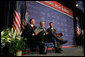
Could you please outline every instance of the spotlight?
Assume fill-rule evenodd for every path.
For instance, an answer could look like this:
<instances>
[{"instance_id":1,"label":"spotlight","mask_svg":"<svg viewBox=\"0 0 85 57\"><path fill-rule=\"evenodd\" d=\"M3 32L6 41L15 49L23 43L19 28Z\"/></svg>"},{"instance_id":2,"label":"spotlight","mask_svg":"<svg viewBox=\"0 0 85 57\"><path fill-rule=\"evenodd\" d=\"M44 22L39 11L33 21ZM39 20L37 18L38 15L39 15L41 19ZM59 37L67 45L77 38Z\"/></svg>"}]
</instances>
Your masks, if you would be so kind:
<instances>
[{"instance_id":1,"label":"spotlight","mask_svg":"<svg viewBox=\"0 0 85 57\"><path fill-rule=\"evenodd\" d=\"M76 4L77 7L80 5Z\"/></svg>"}]
</instances>

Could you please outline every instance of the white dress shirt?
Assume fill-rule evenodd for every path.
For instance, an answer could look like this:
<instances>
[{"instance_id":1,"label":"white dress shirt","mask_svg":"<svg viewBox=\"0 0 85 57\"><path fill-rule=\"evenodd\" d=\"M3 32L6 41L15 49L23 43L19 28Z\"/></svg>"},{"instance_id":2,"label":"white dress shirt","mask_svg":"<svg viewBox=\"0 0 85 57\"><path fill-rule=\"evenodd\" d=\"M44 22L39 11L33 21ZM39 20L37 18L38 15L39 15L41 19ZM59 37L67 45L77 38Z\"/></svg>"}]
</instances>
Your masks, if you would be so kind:
<instances>
[{"instance_id":1,"label":"white dress shirt","mask_svg":"<svg viewBox=\"0 0 85 57\"><path fill-rule=\"evenodd\" d=\"M32 24L31 24L30 23L31 27L35 26Z\"/></svg>"}]
</instances>

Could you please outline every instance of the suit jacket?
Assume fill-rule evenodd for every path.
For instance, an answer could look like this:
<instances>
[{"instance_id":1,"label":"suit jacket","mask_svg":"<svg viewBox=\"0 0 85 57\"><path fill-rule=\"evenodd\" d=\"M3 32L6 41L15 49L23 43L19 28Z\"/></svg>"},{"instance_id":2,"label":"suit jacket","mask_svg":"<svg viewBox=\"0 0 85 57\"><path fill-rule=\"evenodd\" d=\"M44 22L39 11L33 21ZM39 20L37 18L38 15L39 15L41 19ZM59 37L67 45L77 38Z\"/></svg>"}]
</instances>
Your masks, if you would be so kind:
<instances>
[{"instance_id":1,"label":"suit jacket","mask_svg":"<svg viewBox=\"0 0 85 57\"><path fill-rule=\"evenodd\" d=\"M49 34L53 34L52 33L56 34L56 31L53 27L53 31L51 28L48 28L47 31Z\"/></svg>"},{"instance_id":2,"label":"suit jacket","mask_svg":"<svg viewBox=\"0 0 85 57\"><path fill-rule=\"evenodd\" d=\"M34 39L35 36L31 35L33 34L35 29L36 29L36 27L35 25L33 30L33 26L32 28L30 24L28 26L28 23L25 27L25 34L27 38L27 41L32 41L30 40Z\"/></svg>"},{"instance_id":3,"label":"suit jacket","mask_svg":"<svg viewBox=\"0 0 85 57\"><path fill-rule=\"evenodd\" d=\"M38 38L39 42L45 42L46 40L46 33L45 35L46 31L46 28L43 29L42 27L39 27L39 30L41 30L38 35Z\"/></svg>"},{"instance_id":4,"label":"suit jacket","mask_svg":"<svg viewBox=\"0 0 85 57\"><path fill-rule=\"evenodd\" d=\"M56 31L53 27L53 30L50 28L47 29L48 34L47 38L48 36L48 42L51 42L52 41L52 37L55 36L56 38Z\"/></svg>"}]
</instances>

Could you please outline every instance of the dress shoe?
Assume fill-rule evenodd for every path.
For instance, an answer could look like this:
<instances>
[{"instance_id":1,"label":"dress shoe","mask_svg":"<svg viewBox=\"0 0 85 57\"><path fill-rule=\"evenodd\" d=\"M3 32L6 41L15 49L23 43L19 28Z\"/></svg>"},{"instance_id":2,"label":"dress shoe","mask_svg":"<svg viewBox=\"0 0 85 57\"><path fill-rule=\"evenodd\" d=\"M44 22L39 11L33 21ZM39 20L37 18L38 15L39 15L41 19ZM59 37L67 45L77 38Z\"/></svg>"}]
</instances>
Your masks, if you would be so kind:
<instances>
[{"instance_id":1,"label":"dress shoe","mask_svg":"<svg viewBox=\"0 0 85 57\"><path fill-rule=\"evenodd\" d=\"M56 53L60 53L62 52L58 50L56 51L54 52Z\"/></svg>"},{"instance_id":2,"label":"dress shoe","mask_svg":"<svg viewBox=\"0 0 85 57\"><path fill-rule=\"evenodd\" d=\"M61 53L60 48L55 48L55 53Z\"/></svg>"},{"instance_id":3,"label":"dress shoe","mask_svg":"<svg viewBox=\"0 0 85 57\"><path fill-rule=\"evenodd\" d=\"M47 54L47 52L39 52L39 54Z\"/></svg>"},{"instance_id":4,"label":"dress shoe","mask_svg":"<svg viewBox=\"0 0 85 57\"><path fill-rule=\"evenodd\" d=\"M66 41L60 41L60 44L64 44L68 42Z\"/></svg>"},{"instance_id":5,"label":"dress shoe","mask_svg":"<svg viewBox=\"0 0 85 57\"><path fill-rule=\"evenodd\" d=\"M64 51L60 48L59 49L60 51Z\"/></svg>"}]
</instances>

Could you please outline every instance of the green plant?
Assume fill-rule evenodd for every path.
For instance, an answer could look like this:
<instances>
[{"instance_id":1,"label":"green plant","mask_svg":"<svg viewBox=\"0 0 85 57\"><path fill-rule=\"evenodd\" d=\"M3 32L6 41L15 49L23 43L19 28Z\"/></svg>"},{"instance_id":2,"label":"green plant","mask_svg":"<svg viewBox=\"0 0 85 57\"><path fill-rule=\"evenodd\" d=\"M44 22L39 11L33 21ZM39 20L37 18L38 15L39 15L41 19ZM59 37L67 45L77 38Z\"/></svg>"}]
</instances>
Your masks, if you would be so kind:
<instances>
[{"instance_id":1,"label":"green plant","mask_svg":"<svg viewBox=\"0 0 85 57\"><path fill-rule=\"evenodd\" d=\"M13 34L11 32L11 28L6 28L8 29L3 29L5 30L1 31L1 43L4 44L2 43L6 44L6 43L11 41L12 39Z\"/></svg>"},{"instance_id":2,"label":"green plant","mask_svg":"<svg viewBox=\"0 0 85 57\"><path fill-rule=\"evenodd\" d=\"M8 47L9 48L9 52L12 54L14 54L18 51L25 50L23 49L27 46L26 45L24 41L25 38L21 37L21 34L17 34L15 30L13 33L13 28L6 28L8 29L4 29L1 33L1 44L5 44L4 47Z\"/></svg>"},{"instance_id":3,"label":"green plant","mask_svg":"<svg viewBox=\"0 0 85 57\"><path fill-rule=\"evenodd\" d=\"M16 38L15 39L11 41L9 49L10 49L10 53L14 53L13 54L17 52L18 51L24 50L26 45L24 41L23 42L23 38L20 39L20 40Z\"/></svg>"}]
</instances>

